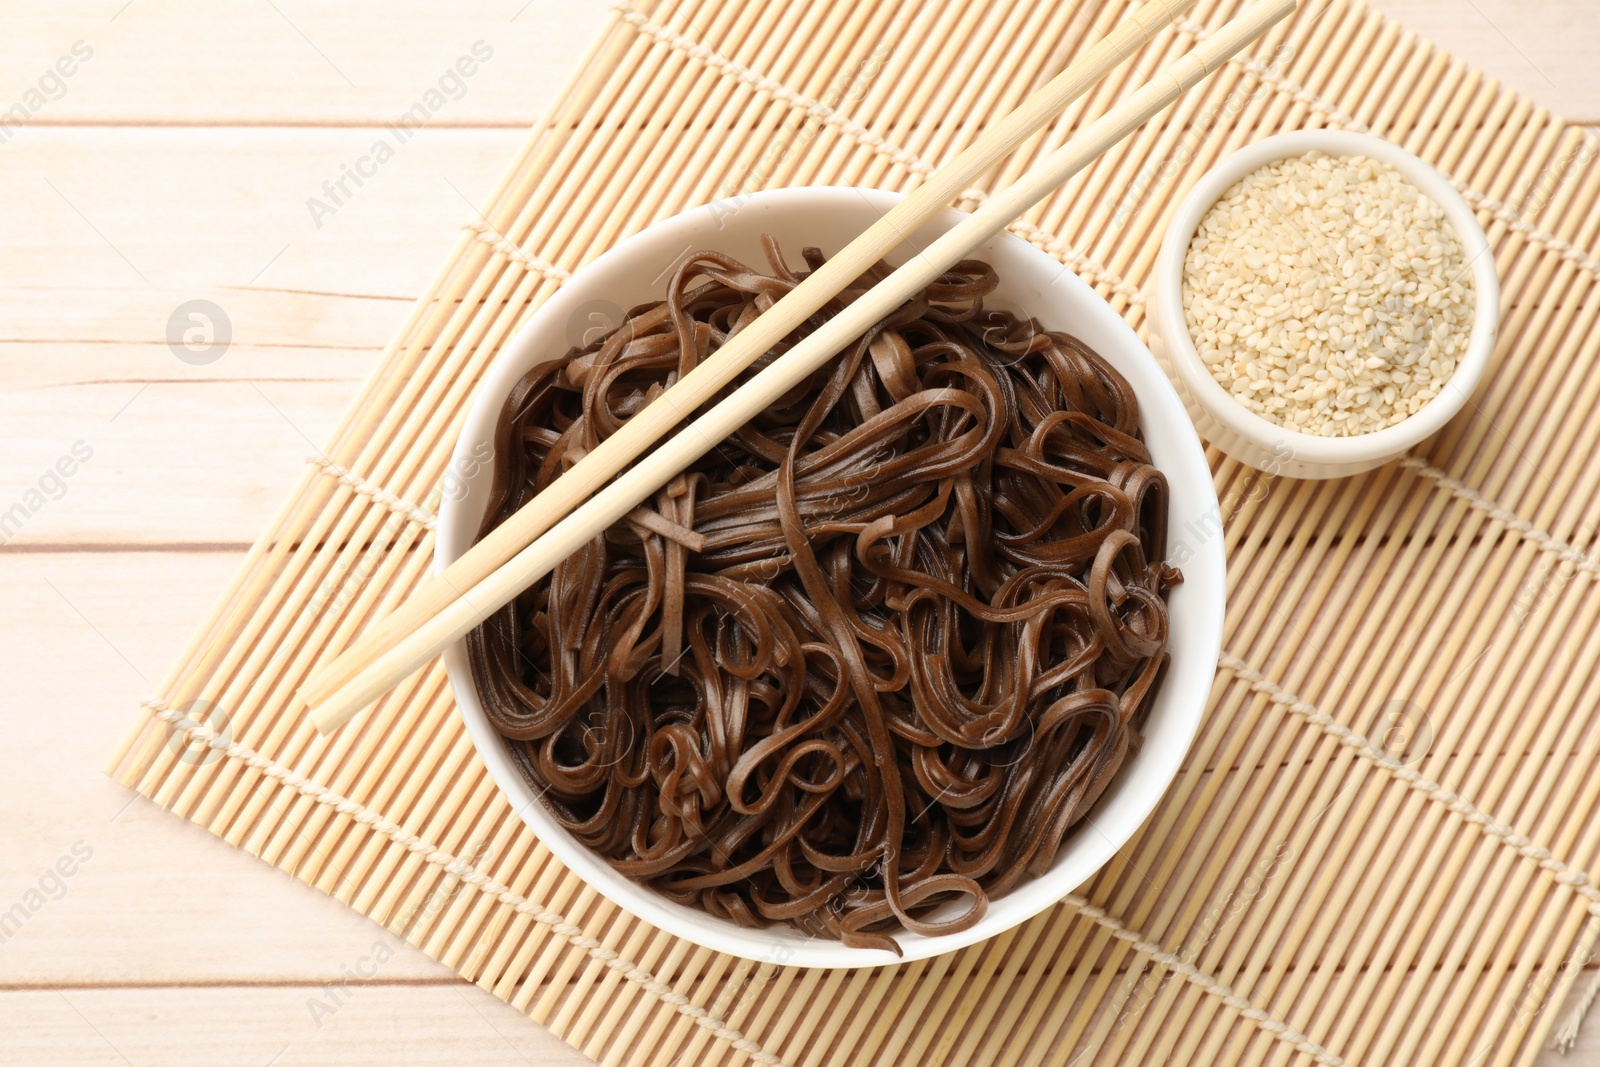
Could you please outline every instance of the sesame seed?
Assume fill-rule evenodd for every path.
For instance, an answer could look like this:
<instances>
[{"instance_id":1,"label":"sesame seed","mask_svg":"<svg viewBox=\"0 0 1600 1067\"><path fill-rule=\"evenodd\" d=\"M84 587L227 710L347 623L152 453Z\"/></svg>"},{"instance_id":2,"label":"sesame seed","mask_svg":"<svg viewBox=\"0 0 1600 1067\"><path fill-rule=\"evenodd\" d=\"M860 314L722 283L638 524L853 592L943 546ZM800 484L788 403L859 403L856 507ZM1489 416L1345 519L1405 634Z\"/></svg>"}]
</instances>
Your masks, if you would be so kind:
<instances>
[{"instance_id":1,"label":"sesame seed","mask_svg":"<svg viewBox=\"0 0 1600 1067\"><path fill-rule=\"evenodd\" d=\"M1272 422L1319 436L1354 436L1396 424L1432 400L1453 373L1469 342L1474 299L1463 248L1440 208L1390 165L1363 157L1332 157L1314 152L1260 167L1229 189L1204 217L1186 253L1183 302L1188 325L1203 363L1232 397Z\"/></svg>"}]
</instances>

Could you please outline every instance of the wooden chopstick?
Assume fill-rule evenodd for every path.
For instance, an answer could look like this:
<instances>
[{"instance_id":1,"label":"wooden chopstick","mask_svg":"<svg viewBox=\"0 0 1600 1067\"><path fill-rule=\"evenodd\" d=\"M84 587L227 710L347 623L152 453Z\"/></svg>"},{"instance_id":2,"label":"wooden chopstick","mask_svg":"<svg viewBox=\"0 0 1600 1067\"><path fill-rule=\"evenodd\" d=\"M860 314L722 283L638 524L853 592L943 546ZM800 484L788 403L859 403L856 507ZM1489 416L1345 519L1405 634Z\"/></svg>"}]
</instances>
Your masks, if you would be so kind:
<instances>
[{"instance_id":1,"label":"wooden chopstick","mask_svg":"<svg viewBox=\"0 0 1600 1067\"><path fill-rule=\"evenodd\" d=\"M427 603L411 602L382 623L383 641L362 641L301 692L313 704L312 721L324 733L338 727L496 611L805 378L853 340L939 276L1293 10L1297 0L1260 0L1005 188L991 195L978 209L630 469L625 448L603 455L604 448L644 419L650 426L633 437L655 439L678 423L800 321L873 264L906 233L930 216L1053 114L1031 97L998 126L1012 130L1006 138L983 137L957 159L966 160L958 181L947 177L945 168L720 349L478 545L496 542L493 550L457 574L454 565L426 586ZM738 364L701 394L677 395L696 375L749 336L758 338L736 353ZM1099 53L1114 39L1147 39L1149 31L1140 16L1173 13L1181 4L1148 4L1094 50ZM529 529L547 531L476 581L485 557L505 553L508 542L520 543ZM801 319L770 321L776 312L810 285ZM930 188L935 208L921 208L919 221L897 212ZM591 474L568 491L556 492L588 463ZM592 491L612 477L616 479L581 504L579 491ZM863 242L882 228L887 246ZM495 538L515 522L516 537ZM1107 70L1115 59L1095 61ZM1050 86L1080 68L1077 63Z\"/></svg>"},{"instance_id":2,"label":"wooden chopstick","mask_svg":"<svg viewBox=\"0 0 1600 1067\"><path fill-rule=\"evenodd\" d=\"M543 492L469 549L441 574L431 578L340 656L312 673L299 692L308 703L317 707L371 662L508 561L715 394L912 233L968 189L974 181L1193 4L1197 0L1149 0L1086 53L1021 104L816 271L563 474Z\"/></svg>"}]
</instances>

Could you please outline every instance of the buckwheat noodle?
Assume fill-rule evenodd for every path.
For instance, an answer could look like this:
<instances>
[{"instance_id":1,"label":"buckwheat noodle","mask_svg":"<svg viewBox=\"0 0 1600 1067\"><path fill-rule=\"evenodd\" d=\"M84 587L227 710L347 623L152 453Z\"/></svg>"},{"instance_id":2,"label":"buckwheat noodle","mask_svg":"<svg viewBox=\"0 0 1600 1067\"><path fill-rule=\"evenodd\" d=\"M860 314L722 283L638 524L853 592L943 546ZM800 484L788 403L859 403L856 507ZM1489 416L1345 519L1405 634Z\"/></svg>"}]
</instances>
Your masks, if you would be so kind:
<instances>
[{"instance_id":1,"label":"buckwheat noodle","mask_svg":"<svg viewBox=\"0 0 1600 1067\"><path fill-rule=\"evenodd\" d=\"M942 936L979 922L991 897L1046 869L1134 745L1167 657L1166 591L1182 577L1164 562L1168 487L1141 440L1138 405L1129 383L1084 343L983 304L998 282L989 264L965 260L469 636L471 665L484 707L556 820L620 871L672 899L747 926L783 922L854 945L896 949L892 929ZM661 302L633 308L616 330L533 370L512 390L498 426L486 534L801 279L767 238L768 273L708 250L685 257ZM882 264L756 365L757 369L884 275ZM807 247L802 258L813 271L823 256Z\"/></svg>"}]
</instances>

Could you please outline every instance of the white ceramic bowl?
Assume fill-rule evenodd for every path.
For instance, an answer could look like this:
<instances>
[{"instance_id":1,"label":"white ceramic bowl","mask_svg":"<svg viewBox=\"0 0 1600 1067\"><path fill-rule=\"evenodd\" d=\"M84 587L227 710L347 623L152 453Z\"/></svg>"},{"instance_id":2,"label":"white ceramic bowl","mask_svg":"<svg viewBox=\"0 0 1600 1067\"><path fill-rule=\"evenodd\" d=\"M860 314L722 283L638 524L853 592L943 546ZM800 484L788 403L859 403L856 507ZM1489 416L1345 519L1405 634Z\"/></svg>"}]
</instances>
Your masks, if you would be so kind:
<instances>
[{"instance_id":1,"label":"white ceramic bowl","mask_svg":"<svg viewBox=\"0 0 1600 1067\"><path fill-rule=\"evenodd\" d=\"M1071 331L1107 357L1131 381L1143 409L1143 431L1155 461L1171 482L1169 556L1186 578L1171 594L1171 663L1148 719L1146 743L1126 763L1084 824L1062 847L1051 870L992 902L983 921L964 932L933 938L904 933L897 936L906 961L931 956L992 937L1034 916L1086 881L1131 837L1172 780L1199 724L1218 660L1224 595L1224 567L1217 499L1199 441L1175 393L1151 355L1117 313L1060 263L1018 238L1003 234L978 253L999 271L1001 305L1026 310L1051 328ZM833 254L901 198L895 193L844 186L767 191L687 211L626 240L577 273L511 338L482 383L466 420L451 468L460 490L446 495L437 532L436 567L441 570L469 548L483 515L491 473L480 460L511 387L536 362L562 356L587 329L615 325L621 309L661 297L667 267L689 249L714 248L753 264L765 264L758 241L764 232L775 235L793 264L806 244ZM463 642L444 656L461 712L481 756L518 813L557 857L617 905L667 931L709 948L750 959L823 967L859 967L895 962L888 951L855 949L779 926L750 931L669 900L615 872L601 856L580 844L549 817L480 707ZM914 234L908 247L920 248L960 217L953 210Z\"/></svg>"},{"instance_id":2,"label":"white ceramic bowl","mask_svg":"<svg viewBox=\"0 0 1600 1067\"><path fill-rule=\"evenodd\" d=\"M1499 316L1499 290L1494 257L1470 206L1438 171L1409 152L1377 137L1334 130L1308 130L1272 136L1227 156L1199 180L1179 206L1164 238L1147 291L1151 346L1174 380L1200 434L1228 455L1268 473L1301 478L1333 478L1359 473L1396 458L1436 433L1461 410L1481 380L1496 341ZM1184 256L1202 218L1231 186L1262 165L1315 150L1335 156L1363 155L1392 165L1442 208L1460 240L1471 270L1476 303L1469 345L1450 380L1428 404L1398 424L1371 433L1341 438L1320 437L1286 429L1255 413L1234 400L1200 360L1186 322L1182 303Z\"/></svg>"}]
</instances>

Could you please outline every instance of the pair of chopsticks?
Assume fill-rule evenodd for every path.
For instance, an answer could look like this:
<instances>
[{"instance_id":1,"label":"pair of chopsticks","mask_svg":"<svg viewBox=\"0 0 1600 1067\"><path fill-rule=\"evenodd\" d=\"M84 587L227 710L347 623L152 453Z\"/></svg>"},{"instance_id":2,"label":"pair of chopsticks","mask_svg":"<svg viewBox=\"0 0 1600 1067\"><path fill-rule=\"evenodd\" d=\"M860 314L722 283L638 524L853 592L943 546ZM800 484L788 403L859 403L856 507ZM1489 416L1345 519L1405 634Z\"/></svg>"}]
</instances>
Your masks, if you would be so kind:
<instances>
[{"instance_id":1,"label":"pair of chopsticks","mask_svg":"<svg viewBox=\"0 0 1600 1067\"><path fill-rule=\"evenodd\" d=\"M664 484L826 363L829 359L1291 12L1297 0L1259 0L1083 130L757 374L640 461L640 456L826 303L966 190L980 176L1193 4L1195 0L1151 0L861 234L595 448L541 493L435 577L333 662L314 672L300 691L320 732L335 729L405 679L658 490Z\"/></svg>"}]
</instances>

